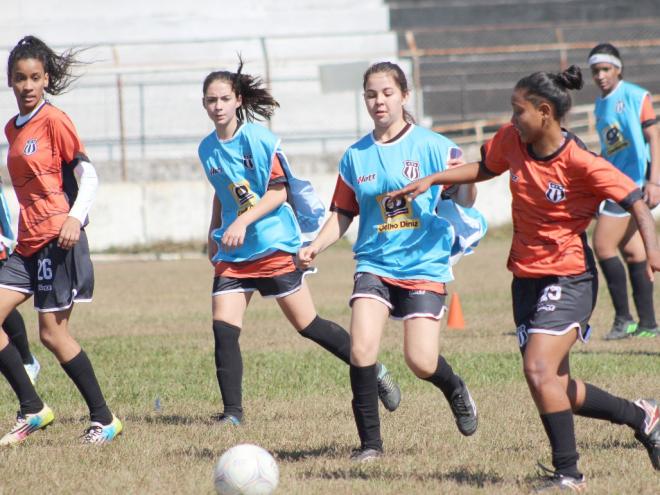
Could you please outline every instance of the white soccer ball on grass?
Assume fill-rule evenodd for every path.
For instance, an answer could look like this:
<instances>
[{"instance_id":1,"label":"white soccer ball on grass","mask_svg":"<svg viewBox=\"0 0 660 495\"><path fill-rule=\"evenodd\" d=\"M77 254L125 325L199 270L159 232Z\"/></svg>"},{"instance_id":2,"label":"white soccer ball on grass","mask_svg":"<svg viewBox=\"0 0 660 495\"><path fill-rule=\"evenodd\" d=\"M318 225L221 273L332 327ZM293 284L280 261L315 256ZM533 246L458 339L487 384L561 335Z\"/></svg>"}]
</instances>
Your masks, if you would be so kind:
<instances>
[{"instance_id":1,"label":"white soccer ball on grass","mask_svg":"<svg viewBox=\"0 0 660 495\"><path fill-rule=\"evenodd\" d=\"M250 444L239 444L227 450L219 459L214 471L214 484L218 495L269 495L275 492L279 479L279 470L276 462L272 455L264 449L256 445Z\"/></svg>"}]
</instances>

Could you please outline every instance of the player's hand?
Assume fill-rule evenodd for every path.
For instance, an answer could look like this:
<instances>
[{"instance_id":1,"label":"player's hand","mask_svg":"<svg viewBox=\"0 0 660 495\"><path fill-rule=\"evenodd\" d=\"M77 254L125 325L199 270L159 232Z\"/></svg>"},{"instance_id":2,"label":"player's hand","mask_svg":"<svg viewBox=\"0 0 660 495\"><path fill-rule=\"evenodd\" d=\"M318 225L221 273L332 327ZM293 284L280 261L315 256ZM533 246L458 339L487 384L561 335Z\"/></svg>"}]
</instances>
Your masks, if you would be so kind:
<instances>
[{"instance_id":1,"label":"player's hand","mask_svg":"<svg viewBox=\"0 0 660 495\"><path fill-rule=\"evenodd\" d=\"M247 226L243 223L239 217L231 224L223 234L221 240L222 248L227 251L237 248L243 245L245 237Z\"/></svg>"},{"instance_id":2,"label":"player's hand","mask_svg":"<svg viewBox=\"0 0 660 495\"><path fill-rule=\"evenodd\" d=\"M396 199L401 197L405 197L409 201L411 201L421 194L427 191L433 184L429 177L424 177L398 190L390 192L388 195L390 199Z\"/></svg>"},{"instance_id":3,"label":"player's hand","mask_svg":"<svg viewBox=\"0 0 660 495\"><path fill-rule=\"evenodd\" d=\"M660 250L654 250L647 253L647 271L649 278L653 283L654 280L654 272L660 272Z\"/></svg>"},{"instance_id":4,"label":"player's hand","mask_svg":"<svg viewBox=\"0 0 660 495\"><path fill-rule=\"evenodd\" d=\"M76 218L69 215L61 227L58 239L58 246L63 249L67 250L76 245L80 238L81 226L81 222Z\"/></svg>"},{"instance_id":5,"label":"player's hand","mask_svg":"<svg viewBox=\"0 0 660 495\"><path fill-rule=\"evenodd\" d=\"M644 194L643 198L650 210L657 206L660 202L660 185L650 182L644 187Z\"/></svg>"},{"instance_id":6,"label":"player's hand","mask_svg":"<svg viewBox=\"0 0 660 495\"><path fill-rule=\"evenodd\" d=\"M315 258L319 254L319 250L312 244L307 246L300 249L297 254L295 261L296 264L299 269L304 270L308 269L311 265Z\"/></svg>"}]
</instances>

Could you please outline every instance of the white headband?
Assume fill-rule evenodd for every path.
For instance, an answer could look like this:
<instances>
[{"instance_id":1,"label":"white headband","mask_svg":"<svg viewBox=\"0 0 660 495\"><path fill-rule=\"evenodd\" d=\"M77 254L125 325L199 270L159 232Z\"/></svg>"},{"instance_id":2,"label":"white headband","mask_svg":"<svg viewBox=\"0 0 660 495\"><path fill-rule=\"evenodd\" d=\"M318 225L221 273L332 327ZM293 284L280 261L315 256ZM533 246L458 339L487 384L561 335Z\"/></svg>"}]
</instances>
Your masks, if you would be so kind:
<instances>
[{"instance_id":1,"label":"white headband","mask_svg":"<svg viewBox=\"0 0 660 495\"><path fill-rule=\"evenodd\" d=\"M589 58L588 62L590 66L600 63L608 63L613 65L618 68L622 68L622 63L620 59L615 56L608 54L598 53L593 55Z\"/></svg>"}]
</instances>

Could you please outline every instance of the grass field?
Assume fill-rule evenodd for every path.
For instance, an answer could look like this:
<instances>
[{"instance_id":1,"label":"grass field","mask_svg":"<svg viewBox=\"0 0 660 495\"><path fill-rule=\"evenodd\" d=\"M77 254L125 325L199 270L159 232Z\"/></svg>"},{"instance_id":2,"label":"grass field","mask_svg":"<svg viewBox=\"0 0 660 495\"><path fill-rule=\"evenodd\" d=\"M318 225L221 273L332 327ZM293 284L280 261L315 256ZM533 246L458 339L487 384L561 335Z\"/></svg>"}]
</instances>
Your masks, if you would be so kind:
<instances>
[{"instance_id":1,"label":"grass field","mask_svg":"<svg viewBox=\"0 0 660 495\"><path fill-rule=\"evenodd\" d=\"M43 366L37 389L57 414L55 425L34 435L20 447L0 450L0 494L52 493L212 494L212 468L224 449L241 442L259 443L277 456L281 475L279 494L402 494L527 493L536 476L536 461L550 465L550 453L542 426L523 380L511 316L508 273L504 268L509 239L505 233L494 233L479 248L476 254L460 262L452 289L460 294L468 329L442 331L442 351L470 386L480 411L480 429L472 438L460 436L446 403L434 386L415 379L402 360L400 324L391 321L383 339L381 358L395 374L403 391L403 403L394 414L380 408L386 457L367 466L352 464L347 457L358 441L352 417L347 367L308 341L297 336L273 302L254 297L241 339L245 367L244 388L245 424L238 429L214 424L209 417L221 409L214 369L209 296L212 272L206 260L96 263L97 287L93 304L80 304L73 313L72 330L91 357L110 406L125 421L125 434L117 441L101 448L79 446L78 437L86 426L87 411L77 391L54 359L36 339L34 310L24 307L33 347ZM588 345L575 345L572 373L624 397L660 397L660 338L609 343L602 340L613 315L604 287L593 320L596 335ZM588 478L591 494L659 494L660 474L652 469L646 453L627 428L576 417L580 466ZM349 314L346 302L351 289L353 264L347 245L329 250L319 261L320 274L309 278L320 315L348 325ZM12 425L16 401L4 379L0 384L0 427L4 430ZM154 409L158 397L162 408Z\"/></svg>"}]
</instances>

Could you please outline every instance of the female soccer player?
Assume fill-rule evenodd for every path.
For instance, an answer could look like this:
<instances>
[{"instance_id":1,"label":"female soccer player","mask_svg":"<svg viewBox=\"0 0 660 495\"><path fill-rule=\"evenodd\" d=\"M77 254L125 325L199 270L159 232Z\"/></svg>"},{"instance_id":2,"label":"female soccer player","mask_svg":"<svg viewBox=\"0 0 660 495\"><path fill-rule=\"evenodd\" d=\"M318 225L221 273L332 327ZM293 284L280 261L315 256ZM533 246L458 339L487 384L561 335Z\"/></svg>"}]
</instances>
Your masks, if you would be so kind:
<instances>
[{"instance_id":1,"label":"female soccer player","mask_svg":"<svg viewBox=\"0 0 660 495\"><path fill-rule=\"evenodd\" d=\"M635 431L635 436L646 448L655 469L660 469L660 410L655 400L628 401L570 376L569 351L578 339L587 341L590 329L588 323L597 297L597 276L595 262L587 243L585 232L599 203L608 197L631 213L637 224L645 246L650 270L660 271L660 253L653 219L641 191L633 181L605 160L590 153L576 136L562 129L560 123L572 105L569 91L583 86L581 71L576 65L559 74L538 72L517 81L511 100L513 111L511 123L503 126L482 149L482 160L426 177L391 194L391 198L412 201L434 184L463 184L486 180L509 170L514 232L508 265L514 276L512 284L513 313L523 357L524 374L552 447L552 461L556 471L547 479L547 488L580 491L587 487L584 477L578 470L573 414L627 425Z\"/></svg>"},{"instance_id":2,"label":"female soccer player","mask_svg":"<svg viewBox=\"0 0 660 495\"><path fill-rule=\"evenodd\" d=\"M596 124L601 144L601 155L634 181L643 191L645 201L652 210L660 201L660 132L649 92L638 86L623 80L623 64L618 50L612 44L606 43L595 46L588 55L593 79L601 92L595 103ZM646 275L646 255L641 237L635 223L628 212L611 200L606 200L602 203L593 235L594 250L606 280L615 311L615 319L610 331L605 337L606 341L631 337L655 337L658 333L653 301L653 283ZM621 254L627 266L632 288L633 298L639 317L638 325L633 319L629 310L626 272L617 251Z\"/></svg>"},{"instance_id":3,"label":"female soccer player","mask_svg":"<svg viewBox=\"0 0 660 495\"><path fill-rule=\"evenodd\" d=\"M349 362L350 337L342 327L317 315L303 272L294 264L294 256L301 244L302 234L317 231L325 210L314 194L309 183L296 178L291 172L278 138L265 128L251 122L257 116L268 120L279 105L262 83L260 78L241 73L243 64L240 60L237 72L219 71L210 73L203 82L203 105L215 128L199 145L199 157L208 179L215 189L208 241L209 257L215 268L212 296L212 307L216 370L225 412L218 416L219 421L237 425L242 421L242 360L239 343L244 314L254 291L259 291L263 297L274 297L285 315L300 335L315 342L345 362ZM399 406L400 391L387 369L379 364L378 392L384 405L391 412Z\"/></svg>"},{"instance_id":4,"label":"female soccer player","mask_svg":"<svg viewBox=\"0 0 660 495\"><path fill-rule=\"evenodd\" d=\"M90 410L91 424L82 437L83 443L93 444L109 442L122 432L122 424L107 406L88 357L68 331L68 325L74 302L91 302L93 287L93 272L84 226L98 183L94 167L90 164L74 126L67 116L44 99L44 93L56 95L66 90L71 80L71 66L77 62L72 51L57 55L42 41L32 36L25 36L10 52L7 68L8 81L16 98L19 114L7 123L5 131L9 144L8 168L20 207L17 247L0 270L0 319L4 320L16 307L34 295L34 305L39 314L39 330L41 341L55 356L81 393ZM53 412L37 394L22 364L20 355L3 330L0 334L0 370L16 393L20 403L16 424L0 441L0 446L22 442L28 435L51 424L54 419Z\"/></svg>"},{"instance_id":5,"label":"female soccer player","mask_svg":"<svg viewBox=\"0 0 660 495\"><path fill-rule=\"evenodd\" d=\"M436 207L441 198L440 188L434 188L413 205L406 202L388 200L386 193L415 179L445 168L452 157L461 153L457 146L446 138L415 125L404 107L410 94L405 75L398 65L388 62L373 64L364 75L363 84L366 107L374 123L374 130L346 150L339 166L339 175L332 203L332 213L317 238L308 246L301 249L298 256L302 267L308 267L316 256L335 242L343 235L355 216L360 215L358 238L353 248L357 264L352 298L350 379L353 393L352 407L361 444L350 457L357 462L379 458L383 452L376 395L377 357L382 333L388 316L404 322L404 354L406 362L416 376L439 387L450 405L461 434L470 435L477 430L477 410L465 384L439 353L440 320L445 310L446 282L452 280L450 261L456 232L447 220L436 215ZM471 205L476 195L475 186L463 186L451 192L465 205Z\"/></svg>"},{"instance_id":6,"label":"female soccer player","mask_svg":"<svg viewBox=\"0 0 660 495\"><path fill-rule=\"evenodd\" d=\"M24 320L18 309L13 309L2 324L2 328L5 332L18 351L24 366L33 384L36 382L40 369L40 363L30 351ZM12 251L15 243L15 240L11 226L11 219L10 214L0 182L0 267L5 263Z\"/></svg>"}]
</instances>

